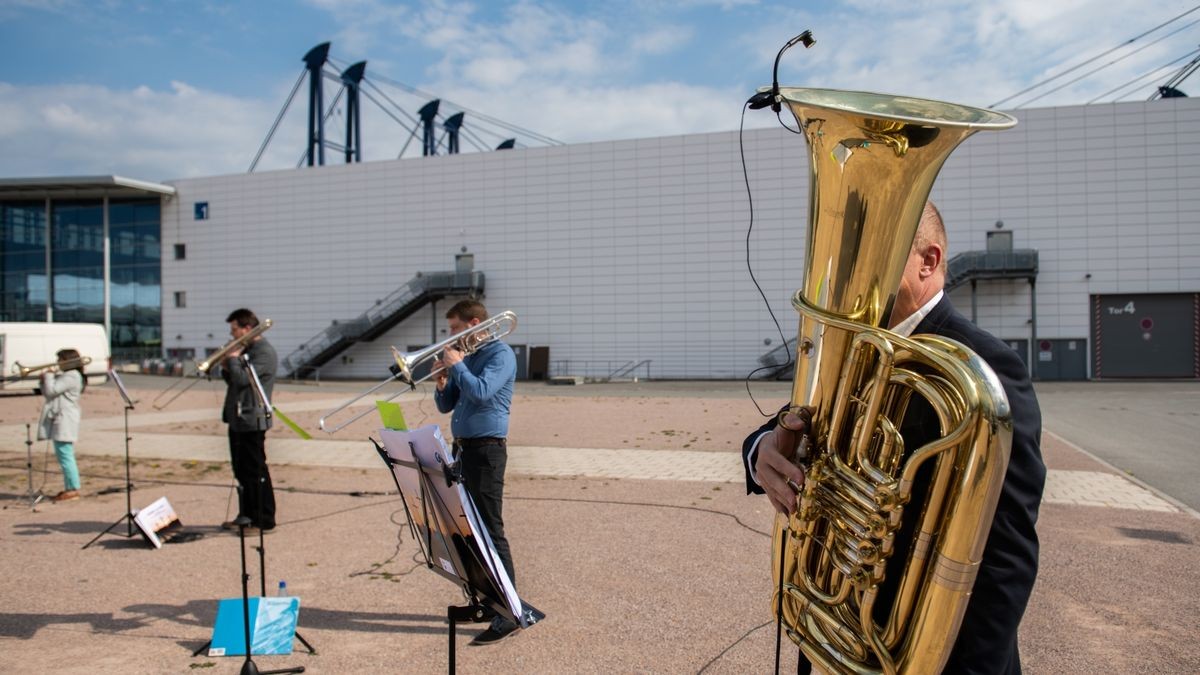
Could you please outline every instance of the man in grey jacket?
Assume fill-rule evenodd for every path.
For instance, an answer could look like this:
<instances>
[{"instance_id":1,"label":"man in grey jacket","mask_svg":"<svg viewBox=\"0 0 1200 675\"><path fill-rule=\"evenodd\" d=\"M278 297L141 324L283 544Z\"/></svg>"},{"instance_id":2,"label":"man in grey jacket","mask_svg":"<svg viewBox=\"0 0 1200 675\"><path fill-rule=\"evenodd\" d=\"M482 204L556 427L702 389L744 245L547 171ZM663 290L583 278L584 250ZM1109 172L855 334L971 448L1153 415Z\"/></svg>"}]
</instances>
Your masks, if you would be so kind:
<instances>
[{"instance_id":1,"label":"man in grey jacket","mask_svg":"<svg viewBox=\"0 0 1200 675\"><path fill-rule=\"evenodd\" d=\"M265 454L265 435L272 422L271 411L265 408L254 391L246 361L252 366L268 399L272 394L277 365L276 350L259 334L246 346L231 351L222 365L222 377L228 385L221 418L227 424L233 472L241 488L239 492L239 514L252 520L248 533L254 530L271 531L276 525L273 488ZM259 325L259 320L250 309L240 308L231 313L226 320L230 326L230 334L235 339L244 337ZM221 524L226 529L237 529L235 523L231 521Z\"/></svg>"}]
</instances>

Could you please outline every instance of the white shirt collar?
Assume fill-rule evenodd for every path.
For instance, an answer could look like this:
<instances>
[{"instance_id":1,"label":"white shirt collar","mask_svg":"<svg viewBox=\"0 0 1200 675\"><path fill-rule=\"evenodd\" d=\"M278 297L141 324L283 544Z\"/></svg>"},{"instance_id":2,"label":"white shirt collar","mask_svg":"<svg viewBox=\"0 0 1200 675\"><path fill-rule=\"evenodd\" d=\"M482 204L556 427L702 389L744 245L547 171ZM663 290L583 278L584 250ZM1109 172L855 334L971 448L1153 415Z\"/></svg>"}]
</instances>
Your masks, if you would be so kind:
<instances>
[{"instance_id":1,"label":"white shirt collar","mask_svg":"<svg viewBox=\"0 0 1200 675\"><path fill-rule=\"evenodd\" d=\"M935 296L915 312L890 330L893 332L905 337L909 337L913 332L921 321L929 314L936 305L944 296L944 291L940 290Z\"/></svg>"}]
</instances>

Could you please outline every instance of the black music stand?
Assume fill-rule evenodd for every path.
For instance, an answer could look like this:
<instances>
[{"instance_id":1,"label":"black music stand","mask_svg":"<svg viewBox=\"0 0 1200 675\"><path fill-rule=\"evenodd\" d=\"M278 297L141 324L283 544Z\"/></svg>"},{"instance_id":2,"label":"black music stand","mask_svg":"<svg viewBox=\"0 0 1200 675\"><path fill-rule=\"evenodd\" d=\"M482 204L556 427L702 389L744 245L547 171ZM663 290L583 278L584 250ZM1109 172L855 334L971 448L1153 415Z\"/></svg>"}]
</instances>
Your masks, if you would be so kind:
<instances>
[{"instance_id":1,"label":"black music stand","mask_svg":"<svg viewBox=\"0 0 1200 675\"><path fill-rule=\"evenodd\" d=\"M249 372L252 387L269 420L272 415L273 406L255 368L246 354L242 354L241 358ZM264 534L260 528L259 533L259 544L257 548L259 554L261 595L266 597L265 552ZM308 649L310 654L316 654L316 649L296 630L295 637ZM260 478L257 488L259 498L257 503L262 504L262 492L265 479Z\"/></svg>"},{"instance_id":2,"label":"black music stand","mask_svg":"<svg viewBox=\"0 0 1200 675\"><path fill-rule=\"evenodd\" d=\"M31 425L26 422L26 434L27 460L26 465L27 471L28 487L26 492L21 499L26 499L30 500L30 508L35 510L38 503L47 497L40 489L34 489L33 484L32 453L32 448L33 442L31 432Z\"/></svg>"},{"instance_id":3,"label":"black music stand","mask_svg":"<svg viewBox=\"0 0 1200 675\"><path fill-rule=\"evenodd\" d=\"M402 500L410 528L421 549L427 568L457 584L469 601L465 606L447 606L448 632L448 666L450 674L455 672L457 622L462 621L480 622L487 619L490 612L512 621L522 628L528 628L545 617L544 613L519 599L469 496L462 487L457 462L445 460L449 454L436 427L426 427L413 433L391 430L383 430L384 446L370 438L381 458L390 470ZM442 446L440 451L431 450L438 445Z\"/></svg>"},{"instance_id":4,"label":"black music stand","mask_svg":"<svg viewBox=\"0 0 1200 675\"><path fill-rule=\"evenodd\" d=\"M126 494L127 508L124 515L82 547L82 549L88 548L106 534L110 533L127 538L135 537L135 517L131 504L131 493L133 488L130 475L130 443L131 437L129 433L129 411L134 410L134 404L117 372L110 369L107 374L110 379L116 383L119 392L125 404L124 411L125 474L126 479L124 490ZM125 534L111 531L123 522L128 526Z\"/></svg>"},{"instance_id":5,"label":"black music stand","mask_svg":"<svg viewBox=\"0 0 1200 675\"><path fill-rule=\"evenodd\" d=\"M242 354L241 359L250 374L250 383L253 390L268 419L271 417L272 405L257 373L247 355ZM260 580L260 597L266 597L265 552L265 543L263 530L259 527L259 543L256 548L259 554ZM316 654L316 649L296 630L294 635L308 650L310 654ZM195 651L192 656L197 656L206 650L211 644L211 639ZM259 496L258 503L262 503L261 496L265 479L260 478L259 483L256 487ZM240 523L243 519L249 525L250 519L243 515L234 520L235 524ZM277 673L298 672L303 672L303 666L298 670L290 670L268 671ZM239 527L240 533L244 541L244 525ZM246 576L243 543L243 575ZM240 492L245 488L239 484L236 489ZM248 613L248 608L244 610Z\"/></svg>"},{"instance_id":6,"label":"black music stand","mask_svg":"<svg viewBox=\"0 0 1200 675\"><path fill-rule=\"evenodd\" d=\"M260 671L252 659L252 643L250 637L248 599L248 589L249 575L247 571L245 545L245 527L251 523L249 518L243 515L234 520L239 529L239 542L242 577L241 575L242 595L243 623L245 642L245 660L240 671L240 675L271 675L289 673L302 673L306 671L304 666L289 668ZM259 532L261 541L262 533L261 528Z\"/></svg>"}]
</instances>

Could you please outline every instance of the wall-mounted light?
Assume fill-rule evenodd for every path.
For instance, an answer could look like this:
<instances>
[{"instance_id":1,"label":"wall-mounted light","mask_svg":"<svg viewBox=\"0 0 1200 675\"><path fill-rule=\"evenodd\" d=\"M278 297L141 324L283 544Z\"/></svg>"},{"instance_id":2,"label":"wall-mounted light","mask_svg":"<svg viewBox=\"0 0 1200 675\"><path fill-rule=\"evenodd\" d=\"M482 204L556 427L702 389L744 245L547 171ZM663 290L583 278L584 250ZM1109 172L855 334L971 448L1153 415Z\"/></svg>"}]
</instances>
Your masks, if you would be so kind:
<instances>
[{"instance_id":1,"label":"wall-mounted light","mask_svg":"<svg viewBox=\"0 0 1200 675\"><path fill-rule=\"evenodd\" d=\"M997 220L995 223L995 229L1000 230L998 229L1003 229L1005 223L1001 220Z\"/></svg>"}]
</instances>

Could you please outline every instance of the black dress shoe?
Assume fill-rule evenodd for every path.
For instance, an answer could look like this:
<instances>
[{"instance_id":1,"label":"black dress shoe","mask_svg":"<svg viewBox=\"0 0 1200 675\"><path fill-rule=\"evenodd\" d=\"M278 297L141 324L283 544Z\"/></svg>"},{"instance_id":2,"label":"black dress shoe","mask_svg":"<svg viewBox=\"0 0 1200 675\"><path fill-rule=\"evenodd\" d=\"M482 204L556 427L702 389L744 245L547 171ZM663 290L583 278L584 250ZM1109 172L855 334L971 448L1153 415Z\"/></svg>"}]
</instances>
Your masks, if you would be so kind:
<instances>
[{"instance_id":1,"label":"black dress shoe","mask_svg":"<svg viewBox=\"0 0 1200 675\"><path fill-rule=\"evenodd\" d=\"M518 631L519 627L517 624L501 617L495 617L488 628L477 635L470 643L472 646L484 646L497 643Z\"/></svg>"}]
</instances>

